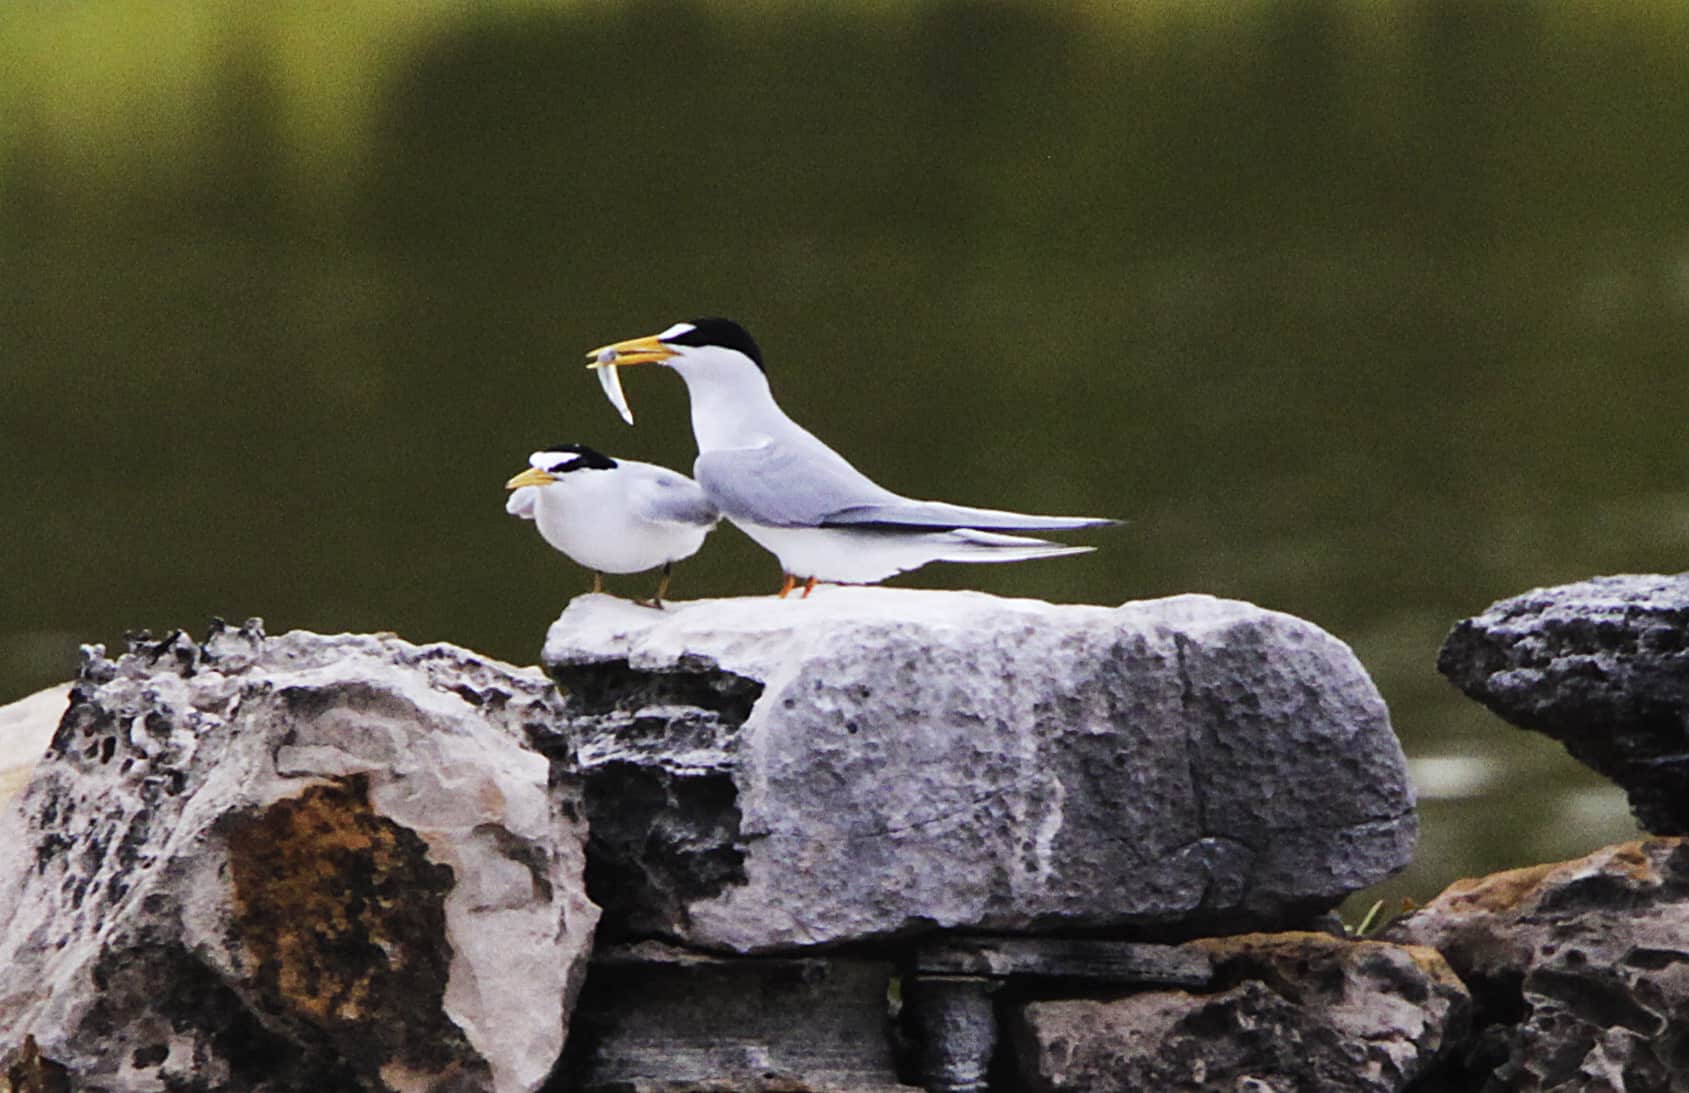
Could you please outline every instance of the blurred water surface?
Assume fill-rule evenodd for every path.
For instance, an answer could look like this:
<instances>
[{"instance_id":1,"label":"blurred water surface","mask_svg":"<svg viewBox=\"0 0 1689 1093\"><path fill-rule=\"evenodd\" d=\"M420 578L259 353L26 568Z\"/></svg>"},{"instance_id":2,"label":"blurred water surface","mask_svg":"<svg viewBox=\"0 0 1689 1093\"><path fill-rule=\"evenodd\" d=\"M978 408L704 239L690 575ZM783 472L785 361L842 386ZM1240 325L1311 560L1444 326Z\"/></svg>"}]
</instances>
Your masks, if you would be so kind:
<instances>
[{"instance_id":1,"label":"blurred water surface","mask_svg":"<svg viewBox=\"0 0 1689 1093\"><path fill-rule=\"evenodd\" d=\"M1688 555L1689 9L1665 2L1525 3L787 3L182 3L8 5L0 20L0 702L69 676L77 642L261 613L272 629L391 630L531 663L547 623L586 580L502 512L502 483L535 447L568 439L685 468L693 457L681 383L656 368L626 374L640 428L624 429L579 363L582 350L700 313L736 316L759 336L782 404L880 480L904 492L994 506L1129 517L1090 557L1016 566L933 568L898 583L1102 603L1191 591L1243 598L1310 618L1351 642L1386 694L1426 795L1420 860L1377 894L1425 899L1453 877L1587 850L1633 830L1619 796L1558 751L1485 715L1434 674L1435 648L1452 622L1507 594L1600 572L1684 570ZM679 596L771 592L777 566L727 529L676 577Z\"/></svg>"}]
</instances>

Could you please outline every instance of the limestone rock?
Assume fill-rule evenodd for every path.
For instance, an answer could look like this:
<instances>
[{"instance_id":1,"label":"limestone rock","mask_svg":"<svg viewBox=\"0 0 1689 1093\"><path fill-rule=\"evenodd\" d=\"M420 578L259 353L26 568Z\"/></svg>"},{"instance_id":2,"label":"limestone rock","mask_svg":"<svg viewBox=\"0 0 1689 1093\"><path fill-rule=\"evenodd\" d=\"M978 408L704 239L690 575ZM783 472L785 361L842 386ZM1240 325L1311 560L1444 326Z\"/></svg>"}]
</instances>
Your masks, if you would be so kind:
<instances>
[{"instance_id":1,"label":"limestone rock","mask_svg":"<svg viewBox=\"0 0 1689 1093\"><path fill-rule=\"evenodd\" d=\"M32 694L0 708L0 807L22 791L47 748L68 702L71 684L65 683Z\"/></svg>"},{"instance_id":2,"label":"limestone rock","mask_svg":"<svg viewBox=\"0 0 1689 1093\"><path fill-rule=\"evenodd\" d=\"M1124 925L1190 931L1202 926L1294 924L1406 865L1417 832L1412 793L1382 699L1346 645L1303 620L1236 602L1192 595L1109 608L1010 600L974 593L823 587L810 598L695 601L657 612L604 596L578 597L549 631L543 661L570 696L562 742L579 753L593 838L589 889L605 909L606 929L736 952L771 951L949 927L1009 931Z\"/></svg>"},{"instance_id":3,"label":"limestone rock","mask_svg":"<svg viewBox=\"0 0 1689 1093\"><path fill-rule=\"evenodd\" d=\"M1376 1093L1403 1090L1432 1072L1441 1054L1463 1036L1470 1011L1470 997L1435 950L1370 941L1349 941L1317 933L1246 935L1191 943L1215 959L1217 981L1231 986L1210 995L1160 989L1111 1000L1034 1001L1021 1007L1010 1029L1023 1088L1033 1093L1240 1090Z\"/></svg>"},{"instance_id":4,"label":"limestone rock","mask_svg":"<svg viewBox=\"0 0 1689 1093\"><path fill-rule=\"evenodd\" d=\"M1658 838L1606 848L1581 859L1505 872L1453 884L1428 905L1388 927L1387 937L1438 948L1472 991L1482 1032L1464 1060L1465 1077L1448 1088L1521 1091L1573 1090L1586 1091L1689 1090L1689 843L1677 838Z\"/></svg>"},{"instance_id":5,"label":"limestone rock","mask_svg":"<svg viewBox=\"0 0 1689 1093\"><path fill-rule=\"evenodd\" d=\"M180 635L136 644L115 663L90 648L69 708L28 791L0 822L0 1052L30 1041L82 1089L367 1090L531 1090L541 1085L558 1056L597 913L582 893L583 843L578 792L524 743L527 727L556 717L558 700L546 680L447 645L415 646L391 637L292 633L267 640L255 619L238 630L217 626L203 645Z\"/></svg>"},{"instance_id":6,"label":"limestone rock","mask_svg":"<svg viewBox=\"0 0 1689 1093\"><path fill-rule=\"evenodd\" d=\"M1495 604L1481 614L1458 624L1446 639L1437 668L1467 694L1512 723L1558 739L1574 757L1626 788L1633 812L1646 830L1660 834L1689 834L1689 741L1683 729L1689 721L1689 574L1600 577L1569 585L1535 590Z\"/></svg>"}]
</instances>

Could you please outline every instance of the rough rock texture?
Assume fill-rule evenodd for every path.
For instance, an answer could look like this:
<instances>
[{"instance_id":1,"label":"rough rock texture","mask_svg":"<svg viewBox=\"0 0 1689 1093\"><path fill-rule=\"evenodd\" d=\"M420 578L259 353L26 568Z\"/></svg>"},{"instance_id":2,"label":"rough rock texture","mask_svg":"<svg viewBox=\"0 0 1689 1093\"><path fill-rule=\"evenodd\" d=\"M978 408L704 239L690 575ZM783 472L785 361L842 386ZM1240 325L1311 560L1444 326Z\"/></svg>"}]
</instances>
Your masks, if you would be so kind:
<instances>
[{"instance_id":1,"label":"rough rock texture","mask_svg":"<svg viewBox=\"0 0 1689 1093\"><path fill-rule=\"evenodd\" d=\"M1497 603L1478 616L1458 624L1446 639L1437 668L1463 691L1515 725L1541 732L1563 743L1573 756L1626 788L1633 811L1646 831L1662 834L1689 834L1689 574L1602 577L1574 584L1537 590Z\"/></svg>"},{"instance_id":2,"label":"rough rock texture","mask_svg":"<svg viewBox=\"0 0 1689 1093\"><path fill-rule=\"evenodd\" d=\"M447 645L417 647L391 637L291 635L266 640L256 619L237 631L217 625L203 646L180 636L137 644L115 663L90 648L72 702L26 795L0 821L0 1052L34 1041L83 1090L525 1090L539 1087L557 1058L597 914L582 892L583 849L578 788L552 779L550 763L523 743L528 726L555 718L559 703L546 680Z\"/></svg>"},{"instance_id":3,"label":"rough rock texture","mask_svg":"<svg viewBox=\"0 0 1689 1093\"><path fill-rule=\"evenodd\" d=\"M571 1036L567 1066L558 1089L578 1093L696 1093L719 1090L729 1093L920 1093L898 1082L889 1026L888 988L896 971L889 962L863 959L719 958L648 942L600 951L595 957Z\"/></svg>"},{"instance_id":4,"label":"rough rock texture","mask_svg":"<svg viewBox=\"0 0 1689 1093\"><path fill-rule=\"evenodd\" d=\"M22 791L47 748L68 703L71 685L67 683L40 691L0 708L0 807Z\"/></svg>"},{"instance_id":5,"label":"rough rock texture","mask_svg":"<svg viewBox=\"0 0 1689 1093\"><path fill-rule=\"evenodd\" d=\"M570 695L568 741L579 749L594 840L589 886L610 930L747 953L952 927L1016 931L1127 924L1165 929L1296 923L1405 865L1417 827L1402 755L1375 687L1346 646L1305 621L1235 602L1193 595L1110 608L1056 605L970 593L822 587L811 598L695 601L659 613L604 596L578 597L549 631L543 660Z\"/></svg>"},{"instance_id":6,"label":"rough rock texture","mask_svg":"<svg viewBox=\"0 0 1689 1093\"><path fill-rule=\"evenodd\" d=\"M1215 959L1219 992L1210 994L1157 990L1113 1000L1032 1001L1021 1008L1010 1026L1023 1089L1037 1093L1242 1090L1335 1093L1403 1090L1433 1071L1440 1054L1463 1035L1471 1008L1467 993L1441 957L1432 949L1304 934L1246 935L1192 943Z\"/></svg>"},{"instance_id":7,"label":"rough rock texture","mask_svg":"<svg viewBox=\"0 0 1689 1093\"><path fill-rule=\"evenodd\" d=\"M1473 992L1481 1033L1467 1049L1461 1075L1450 1075L1446 1088L1530 1093L1549 1090L1611 1093L1689 1089L1689 844L1674 837L1611 846L1579 860L1515 870L1454 884L1425 907L1389 926L1386 937L1437 947Z\"/></svg>"}]
</instances>

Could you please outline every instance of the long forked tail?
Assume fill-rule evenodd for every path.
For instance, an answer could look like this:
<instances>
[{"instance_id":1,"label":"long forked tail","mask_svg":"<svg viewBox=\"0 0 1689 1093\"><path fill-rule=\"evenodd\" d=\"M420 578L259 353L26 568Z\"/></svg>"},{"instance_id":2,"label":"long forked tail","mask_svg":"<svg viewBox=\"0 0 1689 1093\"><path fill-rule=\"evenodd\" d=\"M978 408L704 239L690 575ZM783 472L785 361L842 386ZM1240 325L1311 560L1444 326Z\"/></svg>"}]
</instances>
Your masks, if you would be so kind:
<instances>
[{"instance_id":1,"label":"long forked tail","mask_svg":"<svg viewBox=\"0 0 1689 1093\"><path fill-rule=\"evenodd\" d=\"M1036 538L963 528L943 534L942 538L955 545L934 560L962 563L987 563L1010 562L1079 554L1094 551L1095 547L1064 545Z\"/></svg>"},{"instance_id":2,"label":"long forked tail","mask_svg":"<svg viewBox=\"0 0 1689 1093\"><path fill-rule=\"evenodd\" d=\"M874 526L912 528L998 530L1005 531L1053 531L1116 526L1123 522L1109 518L1039 515L958 505L942 502L901 499L896 501L855 505L831 514L822 522L828 526Z\"/></svg>"}]
</instances>

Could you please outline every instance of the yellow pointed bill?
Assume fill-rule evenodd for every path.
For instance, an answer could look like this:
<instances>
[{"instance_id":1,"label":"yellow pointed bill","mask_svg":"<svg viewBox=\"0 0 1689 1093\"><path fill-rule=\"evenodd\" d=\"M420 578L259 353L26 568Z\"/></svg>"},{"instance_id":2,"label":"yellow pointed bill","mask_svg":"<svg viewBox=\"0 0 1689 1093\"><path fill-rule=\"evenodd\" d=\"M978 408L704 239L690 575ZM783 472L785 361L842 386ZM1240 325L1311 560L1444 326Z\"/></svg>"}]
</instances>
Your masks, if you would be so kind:
<instances>
[{"instance_id":1,"label":"yellow pointed bill","mask_svg":"<svg viewBox=\"0 0 1689 1093\"><path fill-rule=\"evenodd\" d=\"M659 363L674 356L675 352L660 342L658 336L652 335L614 343L600 347L586 354L589 368L601 368L607 365L625 366L649 363Z\"/></svg>"},{"instance_id":2,"label":"yellow pointed bill","mask_svg":"<svg viewBox=\"0 0 1689 1093\"><path fill-rule=\"evenodd\" d=\"M555 481L555 477L549 473L540 469L530 467L507 481L504 488L511 490L529 486L543 486Z\"/></svg>"}]
</instances>

